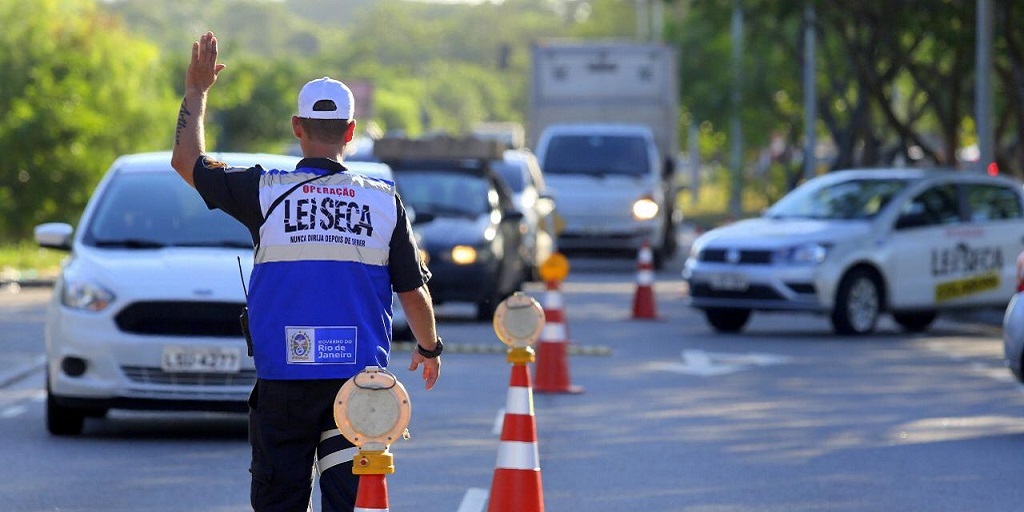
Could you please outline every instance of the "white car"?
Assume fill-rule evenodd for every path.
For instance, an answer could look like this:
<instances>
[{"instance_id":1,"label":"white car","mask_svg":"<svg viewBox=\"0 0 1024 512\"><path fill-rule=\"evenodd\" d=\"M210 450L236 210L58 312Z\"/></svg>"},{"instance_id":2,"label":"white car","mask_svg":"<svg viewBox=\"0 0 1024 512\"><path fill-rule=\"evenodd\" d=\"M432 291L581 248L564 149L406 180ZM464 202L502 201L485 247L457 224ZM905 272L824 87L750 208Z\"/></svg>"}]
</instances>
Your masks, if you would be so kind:
<instances>
[{"instance_id":1,"label":"white car","mask_svg":"<svg viewBox=\"0 0 1024 512\"><path fill-rule=\"evenodd\" d=\"M887 311L905 331L925 331L939 312L984 307L1005 308L1016 290L1015 256L1024 248L1024 193L1020 182L975 172L913 169L840 170L809 180L776 203L761 216L710 230L694 241L682 275L689 285L689 305L702 310L711 326L720 332L742 331L754 311L797 311L830 315L834 330L843 335L872 333L881 314Z\"/></svg>"},{"instance_id":2,"label":"white car","mask_svg":"<svg viewBox=\"0 0 1024 512\"><path fill-rule=\"evenodd\" d=\"M255 370L241 333L239 317L245 303L244 285L252 268L253 239L244 226L221 211L208 209L197 192L185 183L170 167L170 152L127 155L116 160L97 187L84 212L77 230L67 223L40 224L34 234L39 245L71 252L55 285L45 324L47 407L47 428L55 435L80 435L86 416L102 416L110 409L247 411L246 401L255 381ZM232 165L247 166L259 163L269 168L292 169L300 158L274 155L221 153L210 155Z\"/></svg>"}]
</instances>

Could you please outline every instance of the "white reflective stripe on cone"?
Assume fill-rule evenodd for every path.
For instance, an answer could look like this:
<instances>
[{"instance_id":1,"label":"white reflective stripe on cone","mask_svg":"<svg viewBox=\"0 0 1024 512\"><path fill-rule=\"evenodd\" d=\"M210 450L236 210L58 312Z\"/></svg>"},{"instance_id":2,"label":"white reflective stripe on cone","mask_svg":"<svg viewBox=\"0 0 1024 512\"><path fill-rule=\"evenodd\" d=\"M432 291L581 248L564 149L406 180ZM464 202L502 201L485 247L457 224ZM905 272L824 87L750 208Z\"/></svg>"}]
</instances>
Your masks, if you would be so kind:
<instances>
[{"instance_id":1,"label":"white reflective stripe on cone","mask_svg":"<svg viewBox=\"0 0 1024 512\"><path fill-rule=\"evenodd\" d=\"M389 512L389 509L372 508L356 507L353 510L353 512Z\"/></svg>"},{"instance_id":2,"label":"white reflective stripe on cone","mask_svg":"<svg viewBox=\"0 0 1024 512\"><path fill-rule=\"evenodd\" d=\"M496 467L502 469L533 470L540 470L538 448L536 442L506 441L501 441L498 452Z\"/></svg>"},{"instance_id":3,"label":"white reflective stripe on cone","mask_svg":"<svg viewBox=\"0 0 1024 512\"><path fill-rule=\"evenodd\" d=\"M567 333L564 323L547 323L543 326L541 341L560 342L566 342Z\"/></svg>"},{"instance_id":4,"label":"white reflective stripe on cone","mask_svg":"<svg viewBox=\"0 0 1024 512\"><path fill-rule=\"evenodd\" d=\"M318 459L316 466L319 473L321 474L329 469L333 467L353 460L355 455L358 454L358 447L349 447L332 453L322 458Z\"/></svg>"},{"instance_id":5,"label":"white reflective stripe on cone","mask_svg":"<svg viewBox=\"0 0 1024 512\"><path fill-rule=\"evenodd\" d=\"M654 280L654 273L650 270L642 270L638 271L637 278L637 282L642 285L649 285L653 284Z\"/></svg>"},{"instance_id":6,"label":"white reflective stripe on cone","mask_svg":"<svg viewBox=\"0 0 1024 512\"><path fill-rule=\"evenodd\" d=\"M532 393L530 388L514 386L508 388L506 407L506 414L512 414L534 416L534 412L532 398Z\"/></svg>"},{"instance_id":7,"label":"white reflective stripe on cone","mask_svg":"<svg viewBox=\"0 0 1024 512\"><path fill-rule=\"evenodd\" d=\"M649 264L653 262L653 258L652 253L650 249L643 249L640 253L638 258L640 263Z\"/></svg>"},{"instance_id":8,"label":"white reflective stripe on cone","mask_svg":"<svg viewBox=\"0 0 1024 512\"><path fill-rule=\"evenodd\" d=\"M544 308L550 310L562 309L563 305L562 297L560 293L556 291L549 291L545 293Z\"/></svg>"}]
</instances>

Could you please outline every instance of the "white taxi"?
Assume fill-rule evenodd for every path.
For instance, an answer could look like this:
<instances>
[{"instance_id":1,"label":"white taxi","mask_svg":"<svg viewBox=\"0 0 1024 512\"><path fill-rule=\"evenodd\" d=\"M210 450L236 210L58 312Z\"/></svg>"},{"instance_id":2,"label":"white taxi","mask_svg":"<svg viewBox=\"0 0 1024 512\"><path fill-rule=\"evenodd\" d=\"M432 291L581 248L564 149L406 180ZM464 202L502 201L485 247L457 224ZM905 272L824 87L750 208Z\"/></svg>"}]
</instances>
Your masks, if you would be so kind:
<instances>
[{"instance_id":1,"label":"white taxi","mask_svg":"<svg viewBox=\"0 0 1024 512\"><path fill-rule=\"evenodd\" d=\"M910 169L840 170L809 180L777 202L761 216L712 229L695 240L682 274L689 287L689 305L703 311L710 325L719 332L741 332L754 311L810 312L829 315L838 334L865 334L873 331L881 314L888 312L905 331L925 331L939 312L979 307L1005 307L1016 290L1015 258L1024 248L1024 192L1019 181L970 171Z\"/></svg>"}]
</instances>

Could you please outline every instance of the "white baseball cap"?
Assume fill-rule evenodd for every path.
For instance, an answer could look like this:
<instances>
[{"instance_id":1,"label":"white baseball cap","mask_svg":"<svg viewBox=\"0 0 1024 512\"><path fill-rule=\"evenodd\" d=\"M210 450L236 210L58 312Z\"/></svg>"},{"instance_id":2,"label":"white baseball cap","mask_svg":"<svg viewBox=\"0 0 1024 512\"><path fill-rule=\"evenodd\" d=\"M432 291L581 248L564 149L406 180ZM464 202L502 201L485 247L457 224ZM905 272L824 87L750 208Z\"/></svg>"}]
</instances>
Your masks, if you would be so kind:
<instances>
[{"instance_id":1,"label":"white baseball cap","mask_svg":"<svg viewBox=\"0 0 1024 512\"><path fill-rule=\"evenodd\" d=\"M303 87L298 94L298 117L314 119L352 119L354 114L354 100L351 90L342 82L326 77L308 82ZM320 109L318 110L313 108L319 101L328 101L333 103L334 108L328 110Z\"/></svg>"}]
</instances>

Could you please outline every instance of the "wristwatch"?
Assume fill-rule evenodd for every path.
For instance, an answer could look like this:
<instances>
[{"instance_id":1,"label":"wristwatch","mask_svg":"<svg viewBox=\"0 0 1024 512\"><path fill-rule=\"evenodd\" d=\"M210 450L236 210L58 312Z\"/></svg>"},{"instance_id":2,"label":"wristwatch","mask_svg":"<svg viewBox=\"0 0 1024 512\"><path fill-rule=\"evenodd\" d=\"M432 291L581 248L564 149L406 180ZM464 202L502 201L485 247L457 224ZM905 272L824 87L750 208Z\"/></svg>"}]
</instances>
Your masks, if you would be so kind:
<instances>
[{"instance_id":1,"label":"wristwatch","mask_svg":"<svg viewBox=\"0 0 1024 512\"><path fill-rule=\"evenodd\" d=\"M431 352L423 348L418 342L416 348L419 354L428 359L432 359L440 356L443 351L444 346L442 340L439 335L436 339L436 343L435 347Z\"/></svg>"}]
</instances>

